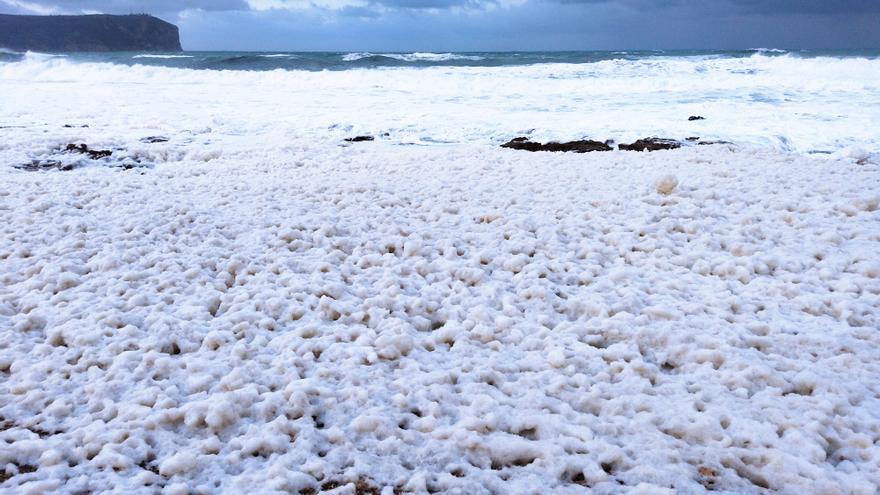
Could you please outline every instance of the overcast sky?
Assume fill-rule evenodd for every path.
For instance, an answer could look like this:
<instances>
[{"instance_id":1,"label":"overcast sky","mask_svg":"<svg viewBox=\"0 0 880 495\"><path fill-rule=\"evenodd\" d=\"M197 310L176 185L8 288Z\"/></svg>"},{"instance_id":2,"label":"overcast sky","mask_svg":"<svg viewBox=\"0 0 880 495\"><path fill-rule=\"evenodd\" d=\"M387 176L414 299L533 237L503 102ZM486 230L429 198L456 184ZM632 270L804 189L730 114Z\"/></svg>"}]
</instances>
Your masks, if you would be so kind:
<instances>
[{"instance_id":1,"label":"overcast sky","mask_svg":"<svg viewBox=\"0 0 880 495\"><path fill-rule=\"evenodd\" d=\"M880 48L880 0L177 0L0 0L0 13L61 14L147 12L179 25L185 50L296 50L367 51L386 50L405 51L558 50L703 48Z\"/></svg>"}]
</instances>

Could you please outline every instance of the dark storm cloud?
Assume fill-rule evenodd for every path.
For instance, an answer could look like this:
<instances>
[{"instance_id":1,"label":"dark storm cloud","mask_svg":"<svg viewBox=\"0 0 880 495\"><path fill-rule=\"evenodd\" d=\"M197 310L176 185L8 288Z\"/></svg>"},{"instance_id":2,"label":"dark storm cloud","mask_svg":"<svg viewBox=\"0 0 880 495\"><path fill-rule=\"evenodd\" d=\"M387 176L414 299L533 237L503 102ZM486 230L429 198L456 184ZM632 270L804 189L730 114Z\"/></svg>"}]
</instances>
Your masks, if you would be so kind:
<instances>
[{"instance_id":1,"label":"dark storm cloud","mask_svg":"<svg viewBox=\"0 0 880 495\"><path fill-rule=\"evenodd\" d=\"M613 4L639 10L651 10L655 11L676 8L707 12L721 12L735 14L772 14L776 13L797 14L826 14L872 12L880 12L880 0L560 0L544 0L576 4Z\"/></svg>"},{"instance_id":2,"label":"dark storm cloud","mask_svg":"<svg viewBox=\"0 0 880 495\"><path fill-rule=\"evenodd\" d=\"M617 6L640 11L651 10L684 9L698 12L748 15L781 13L790 14L828 14L880 12L880 0L530 0L534 2ZM27 5L57 12L71 12L98 11L108 13L153 12L176 13L189 9L199 9L207 11L244 11L252 9L247 0L14 0L0 0L0 10L27 10ZM463 6L474 8L496 4L496 0L371 0L370 4L393 8L416 9L439 9Z\"/></svg>"},{"instance_id":3,"label":"dark storm cloud","mask_svg":"<svg viewBox=\"0 0 880 495\"><path fill-rule=\"evenodd\" d=\"M606 4L612 4L642 11L646 10L657 11L673 8L692 10L696 11L747 15L783 13L788 14L824 14L880 12L880 0L699 0L544 0L565 3L591 5Z\"/></svg>"},{"instance_id":4,"label":"dark storm cloud","mask_svg":"<svg viewBox=\"0 0 880 495\"><path fill-rule=\"evenodd\" d=\"M482 0L382 0L374 2L375 5L382 5L387 7L413 9L445 9L458 6L475 8L479 8L493 2Z\"/></svg>"},{"instance_id":5,"label":"dark storm cloud","mask_svg":"<svg viewBox=\"0 0 880 495\"><path fill-rule=\"evenodd\" d=\"M70 13L97 12L112 14L123 14L144 12L170 14L176 14L187 9L200 9L210 11L246 10L250 7L245 0L80 0L0 0L0 12L14 10L18 13L24 13L30 10L36 12Z\"/></svg>"},{"instance_id":6,"label":"dark storm cloud","mask_svg":"<svg viewBox=\"0 0 880 495\"><path fill-rule=\"evenodd\" d=\"M732 5L739 10L748 13L813 13L826 14L872 12L880 12L880 0L729 0Z\"/></svg>"}]
</instances>

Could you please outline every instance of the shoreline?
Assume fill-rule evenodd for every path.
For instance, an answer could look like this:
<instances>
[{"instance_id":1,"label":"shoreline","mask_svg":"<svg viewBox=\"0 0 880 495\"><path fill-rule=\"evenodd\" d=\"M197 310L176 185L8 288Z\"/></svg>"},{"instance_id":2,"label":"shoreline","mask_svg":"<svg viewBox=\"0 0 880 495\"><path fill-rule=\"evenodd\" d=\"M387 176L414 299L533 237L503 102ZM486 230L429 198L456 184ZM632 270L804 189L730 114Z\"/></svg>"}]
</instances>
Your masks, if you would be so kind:
<instances>
[{"instance_id":1,"label":"shoreline","mask_svg":"<svg viewBox=\"0 0 880 495\"><path fill-rule=\"evenodd\" d=\"M31 129L3 129L4 145L29 149L40 148L47 137L58 136L52 147L81 142L103 149L114 146L129 148L142 138L156 135L189 140L193 148L175 147L171 152L221 152L249 146L256 151L314 144L365 134L379 136L387 132L395 142L423 144L504 142L521 135L536 141L568 141L589 138L629 143L650 136L684 139L692 136L798 152L833 151L856 145L880 152L880 139L875 131L880 101L874 82L880 79L880 60L836 58L804 59L778 57L647 60L495 67L447 67L309 72L181 70L158 66L133 66L37 56L24 62L0 63L0 92L13 96L0 116L0 126L25 126ZM89 129L57 131L63 125L90 125ZM705 120L689 120L689 116L704 116Z\"/></svg>"},{"instance_id":2,"label":"shoreline","mask_svg":"<svg viewBox=\"0 0 880 495\"><path fill-rule=\"evenodd\" d=\"M880 152L871 152L860 146L852 146L834 151L817 151L806 153L782 151L750 144L739 144L721 139L704 140L697 136L680 139L649 137L636 140L630 144L611 140L597 141L586 138L574 141L551 140L545 143L533 141L527 137L517 137L502 143L417 143L395 142L385 135L360 134L338 139L327 137L321 142L286 146L281 149L244 149L232 154L210 149L198 150L189 140L158 135L145 136L126 146L92 146L82 139L71 140L67 144L55 145L36 153L17 153L3 160L11 163L6 168L18 171L33 172L72 171L95 167L143 173L160 165L176 168L184 174L186 167L221 160L253 161L255 157L286 154L299 149L306 160L326 160L328 155L339 155L340 151L394 156L398 153L406 154L410 148L443 150L466 149L484 153L494 149L517 153L562 155L610 154L616 162L621 154L661 153L678 150L705 150L711 156L720 148L731 153L762 154L776 154L794 159L811 157L832 160L849 160L858 165L880 164ZM82 128L88 130L88 126L63 125L65 129ZM301 166L301 161L295 161L294 166Z\"/></svg>"}]
</instances>

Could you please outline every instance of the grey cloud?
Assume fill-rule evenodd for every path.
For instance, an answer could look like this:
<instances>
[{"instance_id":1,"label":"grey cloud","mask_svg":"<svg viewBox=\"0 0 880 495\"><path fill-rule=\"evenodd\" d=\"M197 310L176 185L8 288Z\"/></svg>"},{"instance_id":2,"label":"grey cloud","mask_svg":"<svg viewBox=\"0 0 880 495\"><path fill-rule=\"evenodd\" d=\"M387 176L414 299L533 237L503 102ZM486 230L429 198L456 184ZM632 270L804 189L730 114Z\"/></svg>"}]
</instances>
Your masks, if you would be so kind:
<instances>
[{"instance_id":1,"label":"grey cloud","mask_svg":"<svg viewBox=\"0 0 880 495\"><path fill-rule=\"evenodd\" d=\"M701 12L708 12L743 15L784 13L789 14L827 14L873 12L880 12L880 0L547 0L561 3L584 4L611 4L642 11L647 10L655 11L673 8Z\"/></svg>"},{"instance_id":2,"label":"grey cloud","mask_svg":"<svg viewBox=\"0 0 880 495\"><path fill-rule=\"evenodd\" d=\"M336 12L341 17L366 18L375 19L381 17L381 14L376 9L367 7L360 7L346 6Z\"/></svg>"},{"instance_id":3,"label":"grey cloud","mask_svg":"<svg viewBox=\"0 0 880 495\"><path fill-rule=\"evenodd\" d=\"M721 17L706 16L691 18L674 9L649 10L625 9L615 2L602 2L591 5L552 3L547 0L531 0L520 6L481 12L458 13L452 9L429 13L409 8L382 10L353 8L331 15L326 11L222 12L208 13L183 19L180 24L185 47L192 50L246 49L250 50L389 51L598 50L664 49L725 49L765 47L823 49L880 46L880 24L876 15L853 14L837 16L788 16L781 14Z\"/></svg>"},{"instance_id":4,"label":"grey cloud","mask_svg":"<svg viewBox=\"0 0 880 495\"><path fill-rule=\"evenodd\" d=\"M186 49L228 50L420 50L424 51L652 49L657 48L745 48L762 47L801 48L880 48L880 0L528 0L519 5L504 7L500 0L368 0L365 6L349 6L337 10L317 7L299 10L274 9L266 11L251 10L244 0L26 0L0 0L0 12L13 10L12 4L37 4L42 7L57 7L71 13L92 10L116 13L147 10L179 24ZM181 10L193 9L190 15L176 16ZM479 10L496 2L498 8Z\"/></svg>"},{"instance_id":5,"label":"grey cloud","mask_svg":"<svg viewBox=\"0 0 880 495\"><path fill-rule=\"evenodd\" d=\"M793 14L880 13L880 0L530 0L546 4L554 3L617 7L637 11L659 11L673 9L696 13L722 15ZM17 2L13 0L0 0L0 10L22 10L13 6L19 3L27 3L54 9L60 12L77 13L85 11L97 11L116 14L138 12L173 14L189 9L199 9L207 11L245 11L251 9L245 0L32 0ZM369 5L408 9L440 9L463 6L476 9L496 3L496 0L372 0ZM345 14L367 14L367 10L362 8Z\"/></svg>"},{"instance_id":6,"label":"grey cloud","mask_svg":"<svg viewBox=\"0 0 880 495\"><path fill-rule=\"evenodd\" d=\"M480 0L381 0L374 2L374 5L381 5L390 8L417 9L446 9L454 7L483 8L490 4L494 4L494 1Z\"/></svg>"},{"instance_id":7,"label":"grey cloud","mask_svg":"<svg viewBox=\"0 0 880 495\"><path fill-rule=\"evenodd\" d=\"M733 7L748 13L815 13L826 14L872 12L880 12L880 1L876 0L728 0Z\"/></svg>"},{"instance_id":8,"label":"grey cloud","mask_svg":"<svg viewBox=\"0 0 880 495\"><path fill-rule=\"evenodd\" d=\"M4 10L14 10L18 13L26 13L26 9L20 6L16 9L15 4L25 5L30 4L51 9L57 13L76 14L86 12L98 12L110 14L146 13L163 14L175 14L188 9L200 9L210 11L248 10L249 6L245 0L104 0L60 0L52 1L30 0L26 2L20 2L0 0L0 13Z\"/></svg>"}]
</instances>

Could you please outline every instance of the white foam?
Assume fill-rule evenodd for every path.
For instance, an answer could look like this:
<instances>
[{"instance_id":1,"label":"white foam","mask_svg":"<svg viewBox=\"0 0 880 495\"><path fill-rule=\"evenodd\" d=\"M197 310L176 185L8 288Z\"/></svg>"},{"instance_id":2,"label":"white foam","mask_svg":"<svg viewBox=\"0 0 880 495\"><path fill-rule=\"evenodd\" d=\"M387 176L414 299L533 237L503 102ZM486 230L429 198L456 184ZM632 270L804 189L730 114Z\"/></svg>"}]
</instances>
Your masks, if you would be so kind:
<instances>
[{"instance_id":1,"label":"white foam","mask_svg":"<svg viewBox=\"0 0 880 495\"><path fill-rule=\"evenodd\" d=\"M466 60L477 61L485 59L480 56L449 53L436 53L426 52L404 53L381 53L359 52L345 54L342 61L355 61L371 57L382 57L409 62L425 61L434 62L439 62L457 60Z\"/></svg>"},{"instance_id":2,"label":"white foam","mask_svg":"<svg viewBox=\"0 0 880 495\"><path fill-rule=\"evenodd\" d=\"M168 54L140 54L132 57L134 59L179 59L194 58L190 55Z\"/></svg>"},{"instance_id":3,"label":"white foam","mask_svg":"<svg viewBox=\"0 0 880 495\"><path fill-rule=\"evenodd\" d=\"M368 52L354 52L343 55L342 60L350 62L359 60L373 56L373 54Z\"/></svg>"},{"instance_id":4,"label":"white foam","mask_svg":"<svg viewBox=\"0 0 880 495\"><path fill-rule=\"evenodd\" d=\"M67 58L67 54L61 54L49 53L37 52L28 50L24 54L26 60L37 61L44 61L54 59L63 58Z\"/></svg>"},{"instance_id":5,"label":"white foam","mask_svg":"<svg viewBox=\"0 0 880 495\"><path fill-rule=\"evenodd\" d=\"M485 59L483 56L446 53L414 52L416 53L402 54L383 54L383 56L394 58L405 61L433 61L438 62L442 61L463 60L477 61Z\"/></svg>"},{"instance_id":6,"label":"white foam","mask_svg":"<svg viewBox=\"0 0 880 495\"><path fill-rule=\"evenodd\" d=\"M404 143L500 142L527 132L535 139L574 139L586 137L627 141L653 135L682 139L692 135L799 152L832 151L855 145L874 151L880 150L880 134L873 131L880 115L880 60L859 58L801 58L788 55L735 58L701 57L659 57L642 60L611 60L588 64L544 64L514 67L452 67L363 69L317 72L275 70L268 72L191 70L157 67L86 63L29 55L19 62L0 64L0 82L7 94L25 94L5 107L22 122L42 113L39 96L26 88L34 83L62 84L73 96L70 103L43 117L42 121L65 123L87 116L94 101L86 97L92 92L142 107L143 115L163 121L173 108L187 108L187 118L169 125L184 130L201 121L221 121L211 142L222 147L221 141L243 141L236 136L259 134L266 125L308 139L340 139L348 133L391 133L390 139ZM132 99L119 93L122 84L135 85L172 100L167 103ZM120 133L134 124L110 113L107 124ZM218 113L197 113L188 101L200 101ZM703 115L707 120L688 122L690 115ZM279 107L296 108L296 112L278 112ZM215 101L225 101L223 110L218 109ZM5 126L17 123L6 118Z\"/></svg>"},{"instance_id":7,"label":"white foam","mask_svg":"<svg viewBox=\"0 0 880 495\"><path fill-rule=\"evenodd\" d=\"M39 91L21 92L9 79L0 79L0 95L16 90L0 117L88 116L93 127L62 130L40 125L0 139L0 163L8 163L20 145L32 151L64 138L127 142L143 125L192 130L138 151L183 149L191 153L143 174L95 167L66 173L31 173L0 167L0 336L0 468L7 493L304 493L345 484L334 494L372 491L455 494L610 493L874 493L878 485L880 286L879 168L857 153L821 158L717 146L654 153L530 154L486 144L406 148L381 141L355 146L305 139L273 120L288 104L299 120L298 103L274 95L274 114L248 103L261 94L255 81L247 98L232 85L208 86L212 98L197 98L205 87L157 78L154 85L42 83ZM225 135L229 128L259 130L236 141ZM218 139L225 154L202 161Z\"/></svg>"},{"instance_id":8,"label":"white foam","mask_svg":"<svg viewBox=\"0 0 880 495\"><path fill-rule=\"evenodd\" d=\"M788 50L779 49L775 48L754 48L749 50L754 51L760 53L769 53L778 54L789 53Z\"/></svg>"}]
</instances>

